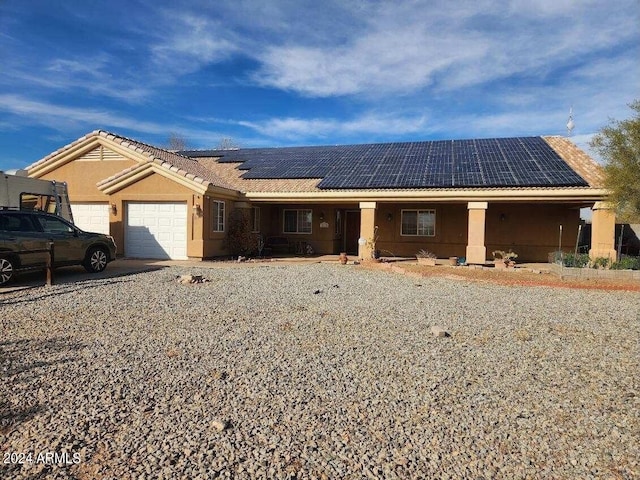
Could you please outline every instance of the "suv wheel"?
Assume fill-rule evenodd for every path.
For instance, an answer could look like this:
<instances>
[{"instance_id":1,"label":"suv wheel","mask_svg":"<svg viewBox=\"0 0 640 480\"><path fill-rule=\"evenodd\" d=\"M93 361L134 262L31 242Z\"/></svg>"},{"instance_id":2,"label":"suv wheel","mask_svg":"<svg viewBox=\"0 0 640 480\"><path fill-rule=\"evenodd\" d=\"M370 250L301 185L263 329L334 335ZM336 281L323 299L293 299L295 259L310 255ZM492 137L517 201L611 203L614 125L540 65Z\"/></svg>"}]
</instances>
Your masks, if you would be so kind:
<instances>
[{"instance_id":1,"label":"suv wheel","mask_svg":"<svg viewBox=\"0 0 640 480\"><path fill-rule=\"evenodd\" d=\"M7 283L11 280L14 274L14 268L13 264L10 259L6 258L0 258L0 285Z\"/></svg>"},{"instance_id":2,"label":"suv wheel","mask_svg":"<svg viewBox=\"0 0 640 480\"><path fill-rule=\"evenodd\" d=\"M93 247L88 251L86 259L84 265L83 265L86 270L91 273L97 273L102 271L106 268L108 261L108 255L105 249L101 247Z\"/></svg>"}]
</instances>

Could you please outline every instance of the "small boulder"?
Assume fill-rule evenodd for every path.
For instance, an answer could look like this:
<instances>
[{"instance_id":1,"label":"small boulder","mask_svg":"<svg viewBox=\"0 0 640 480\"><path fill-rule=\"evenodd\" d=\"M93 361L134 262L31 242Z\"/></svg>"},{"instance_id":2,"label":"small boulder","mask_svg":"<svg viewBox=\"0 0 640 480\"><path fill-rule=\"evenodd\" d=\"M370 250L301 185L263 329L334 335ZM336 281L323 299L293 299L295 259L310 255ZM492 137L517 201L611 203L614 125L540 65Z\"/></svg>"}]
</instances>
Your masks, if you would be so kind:
<instances>
[{"instance_id":1,"label":"small boulder","mask_svg":"<svg viewBox=\"0 0 640 480\"><path fill-rule=\"evenodd\" d=\"M440 326L436 325L431 327L431 333L436 337L442 338L443 337L449 337L450 335L447 331Z\"/></svg>"},{"instance_id":2,"label":"small boulder","mask_svg":"<svg viewBox=\"0 0 640 480\"><path fill-rule=\"evenodd\" d=\"M215 418L211 423L211 427L216 430L221 432L228 428L229 428L229 422L225 420L219 418Z\"/></svg>"}]
</instances>

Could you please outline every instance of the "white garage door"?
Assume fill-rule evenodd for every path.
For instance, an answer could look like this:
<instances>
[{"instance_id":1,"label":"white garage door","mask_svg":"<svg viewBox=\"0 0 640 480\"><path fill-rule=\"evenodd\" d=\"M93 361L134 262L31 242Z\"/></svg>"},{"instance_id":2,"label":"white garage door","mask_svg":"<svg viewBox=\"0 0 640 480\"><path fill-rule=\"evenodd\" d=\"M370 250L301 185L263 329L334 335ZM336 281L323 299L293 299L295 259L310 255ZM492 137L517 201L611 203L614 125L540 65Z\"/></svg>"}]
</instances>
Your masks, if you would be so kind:
<instances>
[{"instance_id":1,"label":"white garage door","mask_svg":"<svg viewBox=\"0 0 640 480\"><path fill-rule=\"evenodd\" d=\"M109 208L108 203L71 203L71 209L75 225L84 231L108 234L110 233L109 222Z\"/></svg>"},{"instance_id":2,"label":"white garage door","mask_svg":"<svg viewBox=\"0 0 640 480\"><path fill-rule=\"evenodd\" d=\"M125 256L135 258L182 259L187 259L187 207L186 202L174 203L164 202L160 203L128 202L126 206L125 249Z\"/></svg>"}]
</instances>

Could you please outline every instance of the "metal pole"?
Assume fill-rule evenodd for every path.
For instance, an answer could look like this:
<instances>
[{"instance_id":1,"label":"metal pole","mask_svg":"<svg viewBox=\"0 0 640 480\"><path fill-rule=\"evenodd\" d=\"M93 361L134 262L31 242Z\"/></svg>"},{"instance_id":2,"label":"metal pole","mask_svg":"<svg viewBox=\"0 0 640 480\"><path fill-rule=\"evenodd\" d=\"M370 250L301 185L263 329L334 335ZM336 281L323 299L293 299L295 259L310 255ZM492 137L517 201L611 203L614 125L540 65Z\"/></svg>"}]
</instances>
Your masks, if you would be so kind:
<instances>
[{"instance_id":1,"label":"metal pole","mask_svg":"<svg viewBox=\"0 0 640 480\"><path fill-rule=\"evenodd\" d=\"M624 224L621 224L621 228L618 245L617 252L617 260L619 261L621 257L622 242L623 240Z\"/></svg>"},{"instance_id":2,"label":"metal pole","mask_svg":"<svg viewBox=\"0 0 640 480\"><path fill-rule=\"evenodd\" d=\"M53 285L53 276L54 254L54 243L49 241L48 246L47 258L46 269L46 285L49 286Z\"/></svg>"},{"instance_id":3,"label":"metal pole","mask_svg":"<svg viewBox=\"0 0 640 480\"><path fill-rule=\"evenodd\" d=\"M562 232L563 228L561 223L559 226L559 246L558 250L560 255L561 260L562 258Z\"/></svg>"},{"instance_id":4,"label":"metal pole","mask_svg":"<svg viewBox=\"0 0 640 480\"><path fill-rule=\"evenodd\" d=\"M577 257L578 250L578 246L580 239L582 227L582 225L579 225L578 229L578 233L577 235L575 249L574 254L574 258Z\"/></svg>"}]
</instances>

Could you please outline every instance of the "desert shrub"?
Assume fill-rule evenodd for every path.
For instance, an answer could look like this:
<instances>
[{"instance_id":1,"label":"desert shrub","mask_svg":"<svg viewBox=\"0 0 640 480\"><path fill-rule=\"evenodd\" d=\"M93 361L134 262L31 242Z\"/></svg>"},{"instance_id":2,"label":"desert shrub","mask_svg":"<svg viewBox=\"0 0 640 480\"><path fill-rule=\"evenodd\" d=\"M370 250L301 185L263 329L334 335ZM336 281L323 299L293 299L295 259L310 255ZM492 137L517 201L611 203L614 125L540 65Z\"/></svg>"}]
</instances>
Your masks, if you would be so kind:
<instances>
[{"instance_id":1,"label":"desert shrub","mask_svg":"<svg viewBox=\"0 0 640 480\"><path fill-rule=\"evenodd\" d=\"M562 258L563 265L567 267L573 267L582 268L586 267L589 263L589 254L583 254L565 253Z\"/></svg>"},{"instance_id":2,"label":"desert shrub","mask_svg":"<svg viewBox=\"0 0 640 480\"><path fill-rule=\"evenodd\" d=\"M227 236L226 239L227 245L232 255L248 255L257 251L257 237L251 231L251 224L249 212L242 209L234 209L229 216Z\"/></svg>"},{"instance_id":3,"label":"desert shrub","mask_svg":"<svg viewBox=\"0 0 640 480\"><path fill-rule=\"evenodd\" d=\"M609 258L603 257L599 257L594 259L591 263L591 267L595 269L603 269L608 267L610 263L610 262Z\"/></svg>"},{"instance_id":4,"label":"desert shrub","mask_svg":"<svg viewBox=\"0 0 640 480\"><path fill-rule=\"evenodd\" d=\"M610 268L616 270L622 270L627 269L636 270L640 270L640 257L629 256L624 254L619 261L613 263Z\"/></svg>"}]
</instances>

